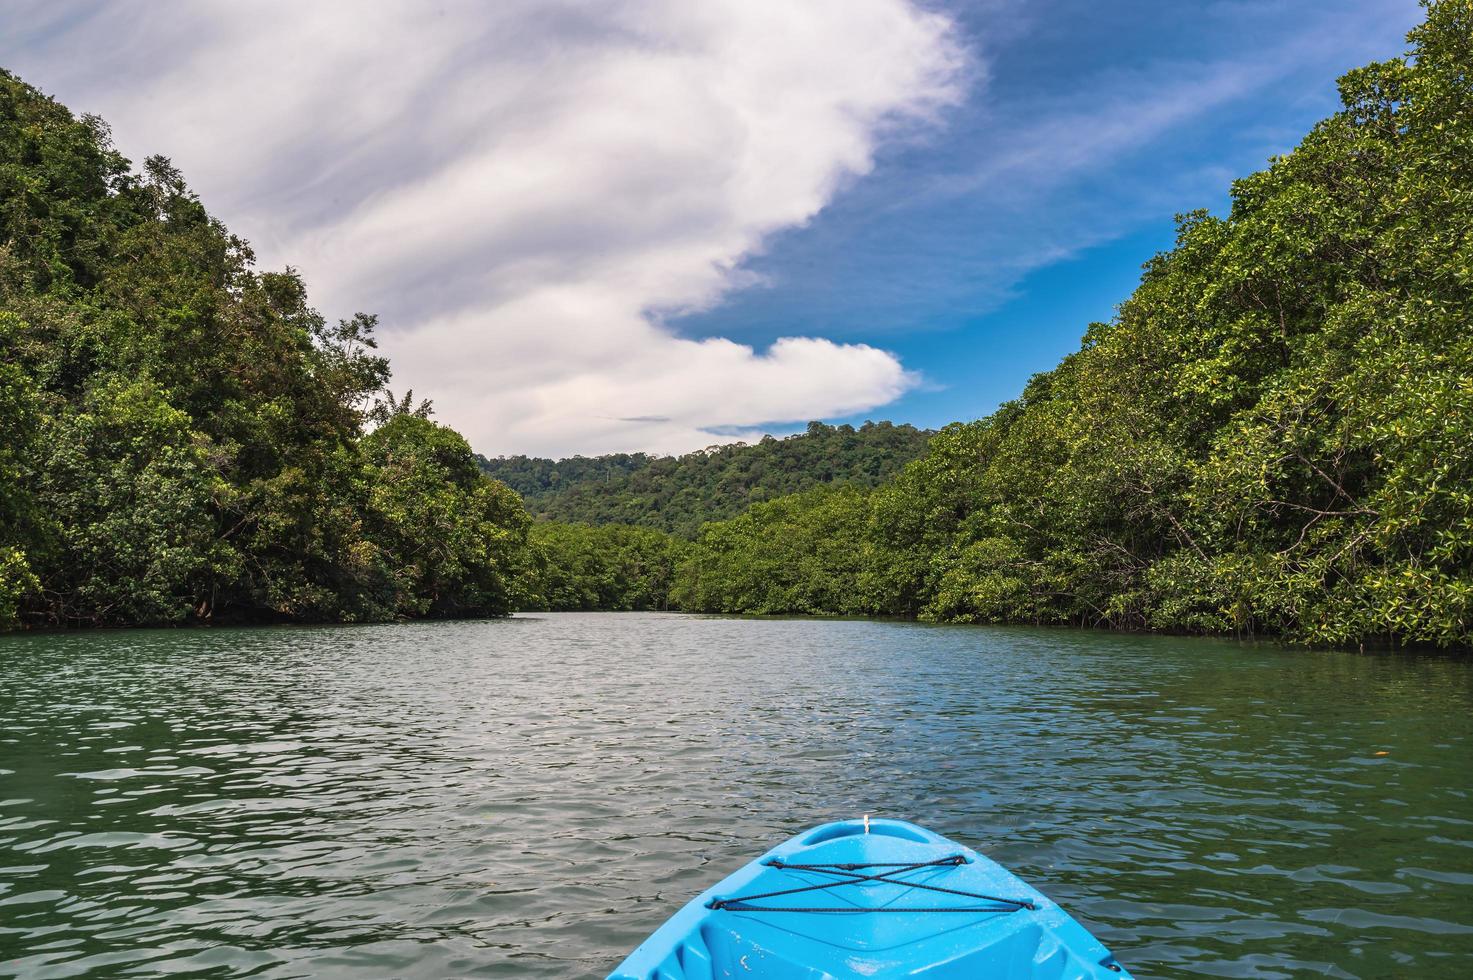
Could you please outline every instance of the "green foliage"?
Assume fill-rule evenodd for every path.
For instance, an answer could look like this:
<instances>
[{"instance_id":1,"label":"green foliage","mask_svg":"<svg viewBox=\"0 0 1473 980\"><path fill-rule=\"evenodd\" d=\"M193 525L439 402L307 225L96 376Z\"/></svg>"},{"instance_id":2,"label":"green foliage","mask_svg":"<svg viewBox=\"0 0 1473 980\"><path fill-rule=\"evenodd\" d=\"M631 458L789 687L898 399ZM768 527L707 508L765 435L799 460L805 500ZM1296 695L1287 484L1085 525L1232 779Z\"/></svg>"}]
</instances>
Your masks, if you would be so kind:
<instances>
[{"instance_id":1,"label":"green foliage","mask_svg":"<svg viewBox=\"0 0 1473 980\"><path fill-rule=\"evenodd\" d=\"M557 460L519 455L489 459L478 457L479 462L485 472L506 484L521 495L535 516L549 516L542 509L547 501L583 484L618 484L620 478L647 467L659 458L640 453L630 454L619 453L593 457L578 456Z\"/></svg>"},{"instance_id":2,"label":"green foliage","mask_svg":"<svg viewBox=\"0 0 1473 980\"><path fill-rule=\"evenodd\" d=\"M864 592L872 610L890 615L913 617L919 614L936 591L938 577L945 574L946 558L966 518L972 513L982 488L978 478L996 445L997 419L949 425L935 435L925 456L910 465L871 495L869 520L865 532L871 547L871 558L863 577Z\"/></svg>"},{"instance_id":3,"label":"green foliage","mask_svg":"<svg viewBox=\"0 0 1473 980\"><path fill-rule=\"evenodd\" d=\"M620 523L656 528L691 538L703 522L733 517L752 504L822 485L846 483L873 488L923 453L931 432L886 422L833 426L811 421L805 432L782 439L768 437L754 445L738 444L719 446L678 457L652 457L642 454L622 454L592 458L575 457L557 462L520 456L481 461L487 473L520 491L533 515L554 520L598 524Z\"/></svg>"},{"instance_id":4,"label":"green foliage","mask_svg":"<svg viewBox=\"0 0 1473 980\"><path fill-rule=\"evenodd\" d=\"M804 435L668 458L481 459L410 396L382 395L389 367L374 351L372 316L325 324L295 273L256 273L248 247L211 219L166 160L152 158L138 175L110 148L101 122L73 117L6 74L0 83L0 623L164 623L223 616L350 620L503 613L513 607L897 615L943 621L1059 623L1159 630L1265 632L1307 641L1473 644L1473 155L1473 6L1466 0L1432 2L1407 58L1359 68L1341 79L1343 110L1316 126L1295 151L1234 185L1230 213L1181 217L1176 246L1147 263L1139 286L1110 323L1090 325L1080 348L987 419L926 433L902 425L810 426ZM515 493L481 471L504 478L544 521L532 526Z\"/></svg>"},{"instance_id":5,"label":"green foliage","mask_svg":"<svg viewBox=\"0 0 1473 980\"><path fill-rule=\"evenodd\" d=\"M1147 264L1140 286L1111 323L1091 325L1080 350L1029 383L1021 399L981 422L947 427L933 439L928 453L860 503L804 496L759 505L738 519L705 528L672 593L689 608L738 611L870 612L958 621L1062 623L1192 631L1266 631L1309 642L1346 643L1373 638L1448 645L1473 643L1473 261L1473 7L1466 0L1431 3L1410 57L1352 71L1341 82L1344 110L1318 125L1295 151L1234 185L1232 211L1223 219L1196 212L1181 219L1176 247Z\"/></svg>"},{"instance_id":6,"label":"green foliage","mask_svg":"<svg viewBox=\"0 0 1473 980\"><path fill-rule=\"evenodd\" d=\"M13 624L16 620L21 603L27 594L39 588L39 582L31 572L25 554L17 548L9 546L0 546L0 628Z\"/></svg>"},{"instance_id":7,"label":"green foliage","mask_svg":"<svg viewBox=\"0 0 1473 980\"><path fill-rule=\"evenodd\" d=\"M28 476L40 423L37 390L17 361L16 341L22 324L12 316L0 312L0 630L14 623L23 597L38 587L22 545L33 539L36 532L37 514L35 497Z\"/></svg>"},{"instance_id":8,"label":"green foliage","mask_svg":"<svg viewBox=\"0 0 1473 980\"><path fill-rule=\"evenodd\" d=\"M1023 551L1014 540L1002 536L969 541L937 556L935 590L922 611L922 618L935 621L978 622L1037 622L1046 618L1048 594L1039 590L1039 576L1032 574Z\"/></svg>"},{"instance_id":9,"label":"green foliage","mask_svg":"<svg viewBox=\"0 0 1473 980\"><path fill-rule=\"evenodd\" d=\"M258 273L248 246L211 218L166 159L150 158L138 174L112 149L100 120L80 119L7 73L0 77L0 625L173 623L212 619L385 619L403 616L502 614L517 602L526 559L527 516L513 493L481 474L464 440L427 420L428 406L389 398L370 405L390 377L387 362L376 353L371 315L328 324L307 302L305 286L294 272Z\"/></svg>"},{"instance_id":10,"label":"green foliage","mask_svg":"<svg viewBox=\"0 0 1473 980\"><path fill-rule=\"evenodd\" d=\"M78 404L66 405L43 425L34 494L47 523L32 556L38 562L50 615L64 622L175 622L193 614L194 609L179 599L204 594L213 578L228 575L233 556L216 542L209 504L227 489L211 466L205 440L190 428L188 416L170 405L158 387L146 379L128 382L112 376L88 388Z\"/></svg>"},{"instance_id":11,"label":"green foliage","mask_svg":"<svg viewBox=\"0 0 1473 980\"><path fill-rule=\"evenodd\" d=\"M669 593L677 564L689 545L679 539L653 529L619 525L594 525L541 522L534 525L531 536L537 555L537 568L530 587L535 596L523 608L554 611L611 610L615 611L669 609Z\"/></svg>"},{"instance_id":12,"label":"green foliage","mask_svg":"<svg viewBox=\"0 0 1473 980\"><path fill-rule=\"evenodd\" d=\"M823 487L753 506L734 520L705 524L682 564L670 599L681 608L693 611L755 613L857 614L867 611L859 595L859 579L864 566L863 532L868 517L867 492L851 485Z\"/></svg>"},{"instance_id":13,"label":"green foliage","mask_svg":"<svg viewBox=\"0 0 1473 980\"><path fill-rule=\"evenodd\" d=\"M362 555L371 557L375 587L365 591L378 605L363 610L369 618L406 614L421 616L481 616L502 613L522 602L530 557L526 546L530 520L515 492L481 474L468 444L460 435L413 411L400 411L361 441L366 491Z\"/></svg>"}]
</instances>

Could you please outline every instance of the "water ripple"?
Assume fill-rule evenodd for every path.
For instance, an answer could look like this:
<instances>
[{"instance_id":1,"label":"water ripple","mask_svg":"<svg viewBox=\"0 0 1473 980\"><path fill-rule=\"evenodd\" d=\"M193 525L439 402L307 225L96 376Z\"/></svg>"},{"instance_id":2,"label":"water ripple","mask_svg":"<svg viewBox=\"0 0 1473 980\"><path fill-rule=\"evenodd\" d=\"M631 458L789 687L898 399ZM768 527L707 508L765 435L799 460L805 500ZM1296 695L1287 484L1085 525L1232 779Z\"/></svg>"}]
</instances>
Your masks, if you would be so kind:
<instances>
[{"instance_id":1,"label":"water ripple","mask_svg":"<svg viewBox=\"0 0 1473 980\"><path fill-rule=\"evenodd\" d=\"M520 617L507 622L340 628L102 633L0 637L0 976L591 976L607 969L690 895L776 840L814 823L868 812L914 819L991 853L1067 905L1142 977L1473 976L1473 709L1473 665L1448 658L1299 652L1205 640L860 622L766 621L630 614Z\"/></svg>"}]
</instances>

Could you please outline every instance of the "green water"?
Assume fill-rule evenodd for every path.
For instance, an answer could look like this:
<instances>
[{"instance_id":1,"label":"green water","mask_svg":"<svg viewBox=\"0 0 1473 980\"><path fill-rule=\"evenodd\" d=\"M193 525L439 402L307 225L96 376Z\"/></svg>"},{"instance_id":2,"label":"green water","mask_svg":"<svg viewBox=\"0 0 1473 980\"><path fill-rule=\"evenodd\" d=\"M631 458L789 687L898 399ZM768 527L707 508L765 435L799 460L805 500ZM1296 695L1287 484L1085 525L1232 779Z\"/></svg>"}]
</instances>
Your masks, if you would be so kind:
<instances>
[{"instance_id":1,"label":"green water","mask_svg":"<svg viewBox=\"0 0 1473 980\"><path fill-rule=\"evenodd\" d=\"M868 813L912 819L989 853L1067 906L1141 977L1473 977L1473 663L1446 658L1292 651L1209 640L838 621L759 621L634 614L525 616L505 622L338 628L130 632L0 637L0 976L598 976L691 895L776 841L814 823Z\"/></svg>"}]
</instances>

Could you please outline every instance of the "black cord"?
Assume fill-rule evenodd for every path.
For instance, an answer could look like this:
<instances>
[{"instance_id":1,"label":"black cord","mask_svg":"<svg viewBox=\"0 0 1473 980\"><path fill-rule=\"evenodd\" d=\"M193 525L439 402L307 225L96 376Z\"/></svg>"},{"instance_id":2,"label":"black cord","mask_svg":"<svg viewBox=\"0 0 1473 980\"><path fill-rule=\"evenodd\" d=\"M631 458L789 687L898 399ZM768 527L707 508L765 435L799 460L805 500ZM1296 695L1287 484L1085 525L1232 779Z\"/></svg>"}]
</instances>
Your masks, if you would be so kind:
<instances>
[{"instance_id":1,"label":"black cord","mask_svg":"<svg viewBox=\"0 0 1473 980\"><path fill-rule=\"evenodd\" d=\"M1010 912L1022 909L1035 910L1036 906L1028 901L1006 898L899 879L894 876L931 867L956 867L967 863L961 854L919 863L787 864L778 859L768 862L768 866L781 870L804 871L838 876L839 880L800 887L710 901L707 907L716 910L755 912L854 913L863 912ZM998 904L978 907L897 908L827 907L780 907L752 905L751 902L773 897L826 890L848 884L859 884L865 882L876 882L976 899ZM872 875L858 874L859 870L878 867L894 869Z\"/></svg>"}]
</instances>

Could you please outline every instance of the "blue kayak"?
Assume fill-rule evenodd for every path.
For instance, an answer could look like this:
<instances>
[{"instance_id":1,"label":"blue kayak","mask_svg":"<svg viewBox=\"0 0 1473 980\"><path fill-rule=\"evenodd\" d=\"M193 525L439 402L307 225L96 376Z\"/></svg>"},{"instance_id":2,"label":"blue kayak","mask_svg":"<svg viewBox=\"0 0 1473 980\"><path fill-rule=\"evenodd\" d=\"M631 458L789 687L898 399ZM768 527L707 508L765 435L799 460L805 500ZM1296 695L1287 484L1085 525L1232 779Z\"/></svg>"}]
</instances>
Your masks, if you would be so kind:
<instances>
[{"instance_id":1,"label":"blue kayak","mask_svg":"<svg viewBox=\"0 0 1473 980\"><path fill-rule=\"evenodd\" d=\"M712 980L731 977L833 980L923 977L929 980L1081 980L1130 977L1111 953L1059 906L996 863L970 849L908 822L869 819L826 824L794 837L746 865L685 905L626 958L608 980Z\"/></svg>"}]
</instances>

